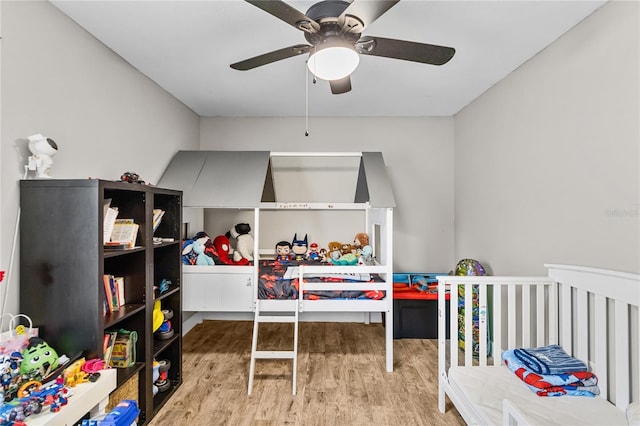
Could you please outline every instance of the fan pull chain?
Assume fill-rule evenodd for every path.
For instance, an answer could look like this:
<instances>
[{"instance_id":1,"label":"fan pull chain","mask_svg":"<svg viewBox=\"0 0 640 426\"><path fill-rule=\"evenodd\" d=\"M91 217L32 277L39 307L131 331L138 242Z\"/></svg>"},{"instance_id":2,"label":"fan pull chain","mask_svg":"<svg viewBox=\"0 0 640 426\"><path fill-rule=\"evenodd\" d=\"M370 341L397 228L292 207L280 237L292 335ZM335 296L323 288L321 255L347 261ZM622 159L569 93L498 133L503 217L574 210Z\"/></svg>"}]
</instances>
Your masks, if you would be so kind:
<instances>
[{"instance_id":1,"label":"fan pull chain","mask_svg":"<svg viewBox=\"0 0 640 426\"><path fill-rule=\"evenodd\" d=\"M308 119L308 113L309 95L308 74L309 74L305 63L305 137L309 136Z\"/></svg>"}]
</instances>

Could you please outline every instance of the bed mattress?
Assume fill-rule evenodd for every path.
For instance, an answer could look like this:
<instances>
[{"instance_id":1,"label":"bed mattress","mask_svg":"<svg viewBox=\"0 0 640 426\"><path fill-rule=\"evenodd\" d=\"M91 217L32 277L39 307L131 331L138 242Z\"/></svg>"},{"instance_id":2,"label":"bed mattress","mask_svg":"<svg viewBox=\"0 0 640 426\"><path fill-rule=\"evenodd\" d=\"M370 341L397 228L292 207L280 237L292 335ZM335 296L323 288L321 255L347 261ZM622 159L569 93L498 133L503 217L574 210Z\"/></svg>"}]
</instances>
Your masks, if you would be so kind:
<instances>
[{"instance_id":1,"label":"bed mattress","mask_svg":"<svg viewBox=\"0 0 640 426\"><path fill-rule=\"evenodd\" d=\"M308 261L290 261L284 262L269 260L259 262L258 293L258 299L297 299L299 290L298 275L298 267L305 264L314 266L323 265L318 262ZM304 281L313 282L326 282L328 290L305 291L304 298L313 300L326 299L371 299L378 300L384 298L385 291L335 290L335 283L346 282L383 282L382 278L376 274L356 274L329 273L325 274L315 274L311 276L307 275Z\"/></svg>"},{"instance_id":2,"label":"bed mattress","mask_svg":"<svg viewBox=\"0 0 640 426\"><path fill-rule=\"evenodd\" d=\"M572 396L550 397L542 397L538 396L528 388L506 366L466 367L459 366L450 368L448 375L450 385L458 396L466 400L464 402L467 407L473 407L474 414L480 419L480 424L497 425L502 424L502 399L509 399L525 416L530 424L537 425L549 424L566 425L627 425L624 412L611 404L606 399L599 397L578 397ZM523 407L527 407L525 413Z\"/></svg>"}]
</instances>

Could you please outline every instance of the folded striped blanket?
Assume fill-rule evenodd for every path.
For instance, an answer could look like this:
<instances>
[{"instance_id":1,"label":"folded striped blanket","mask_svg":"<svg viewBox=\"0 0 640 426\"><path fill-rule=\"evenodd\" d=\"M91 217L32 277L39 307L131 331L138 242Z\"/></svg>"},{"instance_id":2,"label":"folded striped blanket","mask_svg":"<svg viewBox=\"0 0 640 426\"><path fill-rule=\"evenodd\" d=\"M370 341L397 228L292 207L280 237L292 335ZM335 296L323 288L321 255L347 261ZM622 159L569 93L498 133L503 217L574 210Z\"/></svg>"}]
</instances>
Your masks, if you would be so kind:
<instances>
[{"instance_id":1,"label":"folded striped blanket","mask_svg":"<svg viewBox=\"0 0 640 426\"><path fill-rule=\"evenodd\" d=\"M560 374L570 372L587 371L587 367L585 363L578 359L567 354L560 345L549 345L544 347L532 348L519 348L513 350L514 354L522 364L532 371L538 374Z\"/></svg>"},{"instance_id":2,"label":"folded striped blanket","mask_svg":"<svg viewBox=\"0 0 640 426\"><path fill-rule=\"evenodd\" d=\"M586 365L581 361L569 355L557 344L545 347L532 349L517 349L504 351L501 356L509 369L513 372L533 391L540 396L559 396L566 395L594 397L600 393L597 384L597 377L592 373L587 371ZM568 368L563 372L561 368ZM558 367L562 364L566 367Z\"/></svg>"}]
</instances>

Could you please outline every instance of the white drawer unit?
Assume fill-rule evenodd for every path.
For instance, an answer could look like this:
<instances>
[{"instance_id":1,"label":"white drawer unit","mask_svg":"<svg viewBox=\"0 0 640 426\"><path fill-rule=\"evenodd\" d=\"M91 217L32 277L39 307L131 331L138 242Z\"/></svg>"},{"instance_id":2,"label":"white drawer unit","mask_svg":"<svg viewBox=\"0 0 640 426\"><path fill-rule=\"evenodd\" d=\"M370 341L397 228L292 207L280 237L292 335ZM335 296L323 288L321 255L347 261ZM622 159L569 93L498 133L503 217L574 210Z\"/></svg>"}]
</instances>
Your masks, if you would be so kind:
<instances>
[{"instance_id":1,"label":"white drawer unit","mask_svg":"<svg viewBox=\"0 0 640 426\"><path fill-rule=\"evenodd\" d=\"M253 284L253 268L240 266L196 266L184 265L183 270L183 310L190 311L241 312L252 312L254 295Z\"/></svg>"}]
</instances>

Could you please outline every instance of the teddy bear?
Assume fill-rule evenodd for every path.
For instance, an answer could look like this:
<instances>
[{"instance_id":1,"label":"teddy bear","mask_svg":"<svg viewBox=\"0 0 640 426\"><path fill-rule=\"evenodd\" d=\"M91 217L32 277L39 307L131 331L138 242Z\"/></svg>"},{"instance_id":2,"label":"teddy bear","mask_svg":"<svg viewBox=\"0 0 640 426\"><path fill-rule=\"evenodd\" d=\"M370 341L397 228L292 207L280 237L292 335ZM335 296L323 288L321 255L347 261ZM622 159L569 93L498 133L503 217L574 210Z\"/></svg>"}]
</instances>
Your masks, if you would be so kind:
<instances>
[{"instance_id":1,"label":"teddy bear","mask_svg":"<svg viewBox=\"0 0 640 426\"><path fill-rule=\"evenodd\" d=\"M341 248L342 250L342 244L336 241L332 241L328 243L327 254L327 260L329 261L338 260L342 255Z\"/></svg>"},{"instance_id":2,"label":"teddy bear","mask_svg":"<svg viewBox=\"0 0 640 426\"><path fill-rule=\"evenodd\" d=\"M254 238L248 233L252 230L248 223L238 223L229 231L224 235L229 239L234 238L236 241L236 248L233 254L234 261L238 262L245 258L248 261L253 261L254 243Z\"/></svg>"}]
</instances>

